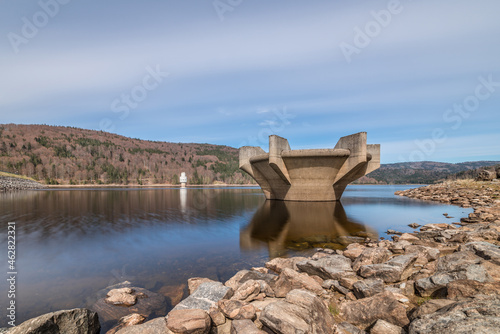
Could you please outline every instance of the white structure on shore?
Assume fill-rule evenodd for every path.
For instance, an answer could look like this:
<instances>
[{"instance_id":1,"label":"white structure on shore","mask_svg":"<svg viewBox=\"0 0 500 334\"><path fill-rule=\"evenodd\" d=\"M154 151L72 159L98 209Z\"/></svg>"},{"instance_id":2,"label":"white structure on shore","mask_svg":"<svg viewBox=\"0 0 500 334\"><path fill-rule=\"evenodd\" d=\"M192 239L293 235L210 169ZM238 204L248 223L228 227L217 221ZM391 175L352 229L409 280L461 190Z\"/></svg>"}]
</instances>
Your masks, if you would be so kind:
<instances>
[{"instance_id":1,"label":"white structure on shore","mask_svg":"<svg viewBox=\"0 0 500 334\"><path fill-rule=\"evenodd\" d=\"M187 183L187 177L185 172L182 172L180 178L181 188L185 188Z\"/></svg>"}]
</instances>

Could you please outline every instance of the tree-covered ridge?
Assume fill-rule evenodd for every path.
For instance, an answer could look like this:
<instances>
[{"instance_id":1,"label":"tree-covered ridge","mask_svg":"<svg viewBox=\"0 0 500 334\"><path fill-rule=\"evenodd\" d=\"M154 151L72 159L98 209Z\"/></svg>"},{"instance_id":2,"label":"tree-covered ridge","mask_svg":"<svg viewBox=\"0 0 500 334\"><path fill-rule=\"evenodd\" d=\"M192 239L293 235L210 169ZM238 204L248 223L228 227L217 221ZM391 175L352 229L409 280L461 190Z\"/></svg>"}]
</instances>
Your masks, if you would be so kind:
<instances>
[{"instance_id":1,"label":"tree-covered ridge","mask_svg":"<svg viewBox=\"0 0 500 334\"><path fill-rule=\"evenodd\" d=\"M207 184L216 183L245 184L253 182L250 178L238 169L238 152L236 148L207 144L187 144L139 140L104 132L67 127L40 125L25 125L5 124L0 126L0 170L30 177L49 184L178 184L181 172L186 172L190 184Z\"/></svg>"},{"instance_id":2,"label":"tree-covered ridge","mask_svg":"<svg viewBox=\"0 0 500 334\"><path fill-rule=\"evenodd\" d=\"M409 162L389 164L382 164L380 168L360 179L357 183L401 184L433 184L448 178L454 178L451 176L460 173L458 178L474 178L475 172L471 172L477 169L481 169L486 166L492 166L500 163L499 161L487 161L467 162L452 164L454 163L446 163L426 161L422 162Z\"/></svg>"}]
</instances>

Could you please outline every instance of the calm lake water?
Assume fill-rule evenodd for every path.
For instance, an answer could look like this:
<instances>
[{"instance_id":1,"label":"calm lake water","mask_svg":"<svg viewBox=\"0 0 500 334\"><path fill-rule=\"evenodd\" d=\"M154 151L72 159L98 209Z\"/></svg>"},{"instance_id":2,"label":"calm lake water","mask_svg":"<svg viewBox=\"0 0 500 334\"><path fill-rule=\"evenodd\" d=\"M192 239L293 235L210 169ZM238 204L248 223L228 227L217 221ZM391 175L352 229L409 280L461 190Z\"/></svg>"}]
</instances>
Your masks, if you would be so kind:
<instances>
[{"instance_id":1,"label":"calm lake water","mask_svg":"<svg viewBox=\"0 0 500 334\"><path fill-rule=\"evenodd\" d=\"M225 281L239 270L262 265L272 257L312 253L312 247L342 248L350 242L366 237L388 237L384 232L389 228L401 231L413 231L407 225L414 222L421 224L458 221L473 210L393 196L394 192L412 186L349 186L340 203L299 203L266 201L259 188L119 189L53 190L0 193L0 225L2 229L0 245L4 255L0 268L4 274L7 270L7 222L16 222L17 260L17 323L38 315L56 310L87 306L100 290L110 285L129 280L136 286L159 292L184 284L188 278L198 276ZM0 281L0 290L6 295L7 288L6 279ZM6 296L1 296L1 306L4 311L8 302ZM2 314L0 327L7 326L7 319ZM444 218L443 213L447 213L455 219Z\"/></svg>"}]
</instances>

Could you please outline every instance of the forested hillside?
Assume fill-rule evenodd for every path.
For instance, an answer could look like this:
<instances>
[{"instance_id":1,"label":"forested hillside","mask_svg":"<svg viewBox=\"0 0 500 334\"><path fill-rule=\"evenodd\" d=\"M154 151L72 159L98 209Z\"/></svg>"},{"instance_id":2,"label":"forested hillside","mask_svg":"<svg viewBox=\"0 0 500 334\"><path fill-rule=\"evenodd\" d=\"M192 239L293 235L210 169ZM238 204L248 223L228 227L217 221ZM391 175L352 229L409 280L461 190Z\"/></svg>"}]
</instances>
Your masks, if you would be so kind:
<instances>
[{"instance_id":1,"label":"forested hillside","mask_svg":"<svg viewBox=\"0 0 500 334\"><path fill-rule=\"evenodd\" d=\"M358 183L400 184L432 184L443 180L447 178L451 175L462 172L464 176L474 174L465 172L472 171L487 166L492 166L500 163L499 161L484 161L457 163L444 163L438 162L424 161L422 162L408 162L389 164L382 164L380 168L360 179Z\"/></svg>"},{"instance_id":2,"label":"forested hillside","mask_svg":"<svg viewBox=\"0 0 500 334\"><path fill-rule=\"evenodd\" d=\"M241 184L252 183L252 179L238 169L238 152L236 148L207 144L189 144L147 141L129 138L105 132L66 127L39 125L23 125L5 124L0 126L0 170L30 177L48 184L178 184L181 172L186 172L190 184L201 184L222 183Z\"/></svg>"}]
</instances>

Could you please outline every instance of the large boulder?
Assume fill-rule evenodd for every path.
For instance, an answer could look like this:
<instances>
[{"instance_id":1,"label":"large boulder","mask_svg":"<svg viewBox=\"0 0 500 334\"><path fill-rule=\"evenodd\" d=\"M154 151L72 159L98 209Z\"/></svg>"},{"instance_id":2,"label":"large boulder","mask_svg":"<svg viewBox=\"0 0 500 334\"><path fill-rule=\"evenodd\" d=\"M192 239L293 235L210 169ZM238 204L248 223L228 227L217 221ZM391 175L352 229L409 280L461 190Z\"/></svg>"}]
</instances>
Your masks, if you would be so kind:
<instances>
[{"instance_id":1,"label":"large boulder","mask_svg":"<svg viewBox=\"0 0 500 334\"><path fill-rule=\"evenodd\" d=\"M500 246L495 245L487 242L472 242L461 246L459 251L469 251L473 252L478 256L486 260L488 260L500 266Z\"/></svg>"},{"instance_id":2,"label":"large boulder","mask_svg":"<svg viewBox=\"0 0 500 334\"><path fill-rule=\"evenodd\" d=\"M480 282L472 280L457 280L452 282L447 285L447 299L462 299L475 296L480 294L487 295L500 295L500 281L492 282Z\"/></svg>"},{"instance_id":3,"label":"large boulder","mask_svg":"<svg viewBox=\"0 0 500 334\"><path fill-rule=\"evenodd\" d=\"M481 170L476 178L476 181L491 181L497 177L497 173L495 172L490 171L486 170Z\"/></svg>"},{"instance_id":4,"label":"large boulder","mask_svg":"<svg viewBox=\"0 0 500 334\"><path fill-rule=\"evenodd\" d=\"M451 304L453 304L457 301L446 299L430 299L421 305L416 309L414 310L410 316L410 320L414 320L421 317L435 312Z\"/></svg>"},{"instance_id":5,"label":"large boulder","mask_svg":"<svg viewBox=\"0 0 500 334\"><path fill-rule=\"evenodd\" d=\"M316 275L326 280L330 279L339 280L342 276L351 275L355 275L351 267L352 261L348 258L344 256L340 255L329 255L316 260L308 260L302 261L297 263L297 267L302 271L310 275Z\"/></svg>"},{"instance_id":6,"label":"large boulder","mask_svg":"<svg viewBox=\"0 0 500 334\"><path fill-rule=\"evenodd\" d=\"M418 279L415 283L415 287L418 293L422 296L446 296L446 286L450 283L457 280L472 280L480 282L487 282L491 281L491 277L481 263L484 260L470 251L463 251L447 255L438 259L436 274L429 277Z\"/></svg>"},{"instance_id":7,"label":"large boulder","mask_svg":"<svg viewBox=\"0 0 500 334\"><path fill-rule=\"evenodd\" d=\"M257 328L257 327L252 321L248 319L243 319L245 320L236 320L232 321L231 326L231 334L265 334L267 333L263 331Z\"/></svg>"},{"instance_id":8,"label":"large boulder","mask_svg":"<svg viewBox=\"0 0 500 334\"><path fill-rule=\"evenodd\" d=\"M398 282L407 278L412 274L413 265L416 261L418 257L418 253L410 253L412 254L399 255L384 263L378 264L364 265L360 267L359 272L360 276L367 278L378 278L382 279L385 283L393 283Z\"/></svg>"},{"instance_id":9,"label":"large boulder","mask_svg":"<svg viewBox=\"0 0 500 334\"><path fill-rule=\"evenodd\" d=\"M212 306L216 305L219 300L231 297L233 293L233 290L219 282L206 282L201 284L200 284L198 288L188 297L175 306L174 310L196 309L200 309L204 310L208 312Z\"/></svg>"},{"instance_id":10,"label":"large boulder","mask_svg":"<svg viewBox=\"0 0 500 334\"><path fill-rule=\"evenodd\" d=\"M305 273L299 273L289 268L285 268L281 273L277 282L276 281L275 289L276 297L284 297L291 291L297 289L305 289L313 292L317 295L321 295L324 291L321 285L312 277Z\"/></svg>"},{"instance_id":11,"label":"large boulder","mask_svg":"<svg viewBox=\"0 0 500 334\"><path fill-rule=\"evenodd\" d=\"M377 247L375 248L365 248L359 256L357 257L352 266L352 268L356 273L362 265L378 264L386 262L391 257L392 253L385 248L381 247Z\"/></svg>"},{"instance_id":12,"label":"large boulder","mask_svg":"<svg viewBox=\"0 0 500 334\"><path fill-rule=\"evenodd\" d=\"M366 328L374 324L377 320L381 319L400 327L408 326L409 320L406 313L406 309L396 298L391 292L385 291L374 296L355 301L346 302L340 306L340 316L346 321L352 324Z\"/></svg>"},{"instance_id":13,"label":"large boulder","mask_svg":"<svg viewBox=\"0 0 500 334\"><path fill-rule=\"evenodd\" d=\"M269 261L265 264L265 267L279 274L284 270L282 269L288 268L294 270L298 270L297 266L296 265L297 263L308 259L304 257L293 257L291 258L275 258Z\"/></svg>"},{"instance_id":14,"label":"large boulder","mask_svg":"<svg viewBox=\"0 0 500 334\"><path fill-rule=\"evenodd\" d=\"M264 273L252 270L242 270L237 273L231 278L225 282L225 286L232 288L234 292L244 283L249 280L262 280L269 284L272 288L274 285L274 281L278 278L276 275Z\"/></svg>"},{"instance_id":15,"label":"large boulder","mask_svg":"<svg viewBox=\"0 0 500 334\"><path fill-rule=\"evenodd\" d=\"M434 333L439 334L445 333L450 334L469 333L494 334L499 332L500 324L500 296L494 295L495 296L479 297L460 301L445 307L436 312L424 316L412 322L409 328L409 334L430 334Z\"/></svg>"},{"instance_id":16,"label":"large boulder","mask_svg":"<svg viewBox=\"0 0 500 334\"><path fill-rule=\"evenodd\" d=\"M274 302L265 307L261 313L260 320L263 324L274 332L280 334L299 333L322 334L329 334L333 332L334 322L333 317L326 306L321 299L311 292L306 290L293 290L287 294L285 300Z\"/></svg>"},{"instance_id":17,"label":"large boulder","mask_svg":"<svg viewBox=\"0 0 500 334\"><path fill-rule=\"evenodd\" d=\"M86 309L74 309L70 310L65 310L49 313L26 321L15 327L11 328L8 332L10 334L91 334L99 334L101 326L100 325L97 313Z\"/></svg>"},{"instance_id":18,"label":"large boulder","mask_svg":"<svg viewBox=\"0 0 500 334\"><path fill-rule=\"evenodd\" d=\"M359 299L370 297L383 292L385 288L384 282L380 279L367 279L365 280L360 280L353 284L353 291L355 296Z\"/></svg>"},{"instance_id":19,"label":"large boulder","mask_svg":"<svg viewBox=\"0 0 500 334\"><path fill-rule=\"evenodd\" d=\"M211 320L207 312L203 310L199 309L185 309L183 310L172 310L167 316L167 325L168 329L174 333L179 334L208 334L211 328Z\"/></svg>"}]
</instances>

